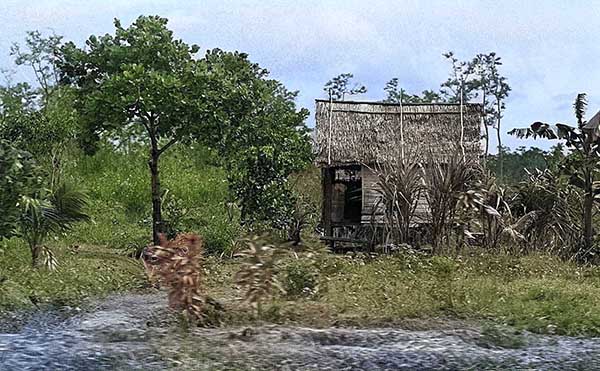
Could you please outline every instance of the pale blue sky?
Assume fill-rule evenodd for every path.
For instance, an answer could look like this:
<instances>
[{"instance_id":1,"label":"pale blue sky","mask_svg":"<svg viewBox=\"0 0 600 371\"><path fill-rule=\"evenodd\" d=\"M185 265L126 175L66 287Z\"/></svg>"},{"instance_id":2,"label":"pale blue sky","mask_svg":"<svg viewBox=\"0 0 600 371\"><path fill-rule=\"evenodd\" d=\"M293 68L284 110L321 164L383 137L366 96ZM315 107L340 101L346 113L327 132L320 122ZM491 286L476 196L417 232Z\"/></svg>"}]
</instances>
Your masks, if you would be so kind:
<instances>
[{"instance_id":1,"label":"pale blue sky","mask_svg":"<svg viewBox=\"0 0 600 371\"><path fill-rule=\"evenodd\" d=\"M199 44L203 49L216 47L247 52L252 59L271 71L273 77L282 81L290 89L301 91L298 104L313 111L315 98L323 97L322 85L340 72L350 72L370 90L359 99L376 100L384 98L383 87L390 78L397 77L408 91L417 93L425 89L437 89L449 72L449 66L441 54L451 49L461 58L467 59L480 52L496 51L504 60L503 71L513 89L507 105L504 123L506 129L526 125L536 120L572 122L572 102L577 92L588 92L590 100L588 118L600 108L600 1L424 1L274 1L238 1L64 0L29 1L1 0L0 5L0 67L12 67L8 49L12 43L22 41L26 30L49 28L80 45L89 35L113 32L112 18L118 17L126 26L139 15L158 14L168 18L176 36L189 43ZM504 135L504 142L513 148L526 143ZM32 79L28 70L18 70L17 79Z\"/></svg>"}]
</instances>

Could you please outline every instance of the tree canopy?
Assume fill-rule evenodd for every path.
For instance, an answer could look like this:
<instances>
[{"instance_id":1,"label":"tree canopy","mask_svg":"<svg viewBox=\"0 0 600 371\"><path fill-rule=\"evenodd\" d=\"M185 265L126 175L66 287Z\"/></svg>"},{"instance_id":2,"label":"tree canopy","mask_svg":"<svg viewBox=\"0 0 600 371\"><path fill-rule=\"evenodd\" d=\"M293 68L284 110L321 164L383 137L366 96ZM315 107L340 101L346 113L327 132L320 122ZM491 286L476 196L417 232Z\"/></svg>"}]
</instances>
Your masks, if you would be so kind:
<instances>
[{"instance_id":1,"label":"tree canopy","mask_svg":"<svg viewBox=\"0 0 600 371\"><path fill-rule=\"evenodd\" d=\"M351 82L354 77L353 73L343 73L328 81L325 85L323 90L329 94L331 94L331 100L345 100L346 95L353 95L362 94L367 92L366 86L356 83Z\"/></svg>"},{"instance_id":2,"label":"tree canopy","mask_svg":"<svg viewBox=\"0 0 600 371\"><path fill-rule=\"evenodd\" d=\"M63 81L76 87L78 95L76 106L82 117L87 135L86 149L93 152L95 143L102 137L123 140L134 138L148 146L151 178L153 213L153 232L155 241L162 227L159 168L159 157L175 143L199 140L217 151L229 173L232 191L241 204L243 216L253 214L264 203L258 199L266 197L276 197L269 205L285 202L274 194L284 191L285 178L307 161L310 156L310 147L304 123L308 111L296 109L294 101L296 94L288 91L277 81L268 79L268 71L249 61L247 54L236 52L225 52L218 49L208 51L203 58L196 58L199 47L174 38L172 31L167 28L167 19L156 16L142 16L126 29L115 19L115 35L93 36L87 40L85 49L68 42L62 49L63 57L59 64ZM259 212L265 217L272 212Z\"/></svg>"}]
</instances>

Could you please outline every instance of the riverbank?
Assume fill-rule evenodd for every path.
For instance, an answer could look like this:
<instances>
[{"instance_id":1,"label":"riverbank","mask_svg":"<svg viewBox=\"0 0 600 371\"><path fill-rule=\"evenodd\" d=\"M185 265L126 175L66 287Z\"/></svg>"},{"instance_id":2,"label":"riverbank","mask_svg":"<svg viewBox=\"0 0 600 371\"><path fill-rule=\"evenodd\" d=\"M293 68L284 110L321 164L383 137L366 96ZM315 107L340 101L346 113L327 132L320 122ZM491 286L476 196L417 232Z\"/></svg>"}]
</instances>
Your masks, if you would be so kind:
<instances>
[{"instance_id":1,"label":"riverbank","mask_svg":"<svg viewBox=\"0 0 600 371\"><path fill-rule=\"evenodd\" d=\"M288 293L276 293L272 299L266 300L259 316L242 300L243 294L233 281L234 274L239 268L239 260L206 258L204 281L209 295L223 304L222 323L226 326L242 326L258 324L274 324L320 328L347 326L363 328L392 326L415 330L440 329L448 322L486 323L544 334L599 336L600 332L600 269L596 267L582 267L543 255L516 257L500 254L471 253L449 258L431 257L414 254L374 257L360 255L298 254L289 255L279 263L277 278ZM140 262L115 253L113 249L91 246L72 247L64 246L55 248L61 266L57 272L29 269L27 251L11 245L0 257L0 314L0 322L14 324L23 323L39 308L71 308L75 310L89 299L120 292L154 292L148 286Z\"/></svg>"},{"instance_id":2,"label":"riverbank","mask_svg":"<svg viewBox=\"0 0 600 371\"><path fill-rule=\"evenodd\" d=\"M164 293L111 295L101 300L89 302L85 310L60 320L41 312L17 333L0 334L0 367L4 370L54 369L69 370L123 369L132 370L158 370L175 368L182 370L337 370L341 369L398 370L432 369L445 370L473 369L482 370L535 369L555 370L566 369L593 370L600 367L600 338L577 338L553 335L539 335L498 326L464 326L460 323L449 321L444 328L414 330L391 326L365 329L345 327L312 328L303 326L255 324L248 326L227 326L216 328L183 328L176 322L164 321L166 301Z\"/></svg>"}]
</instances>

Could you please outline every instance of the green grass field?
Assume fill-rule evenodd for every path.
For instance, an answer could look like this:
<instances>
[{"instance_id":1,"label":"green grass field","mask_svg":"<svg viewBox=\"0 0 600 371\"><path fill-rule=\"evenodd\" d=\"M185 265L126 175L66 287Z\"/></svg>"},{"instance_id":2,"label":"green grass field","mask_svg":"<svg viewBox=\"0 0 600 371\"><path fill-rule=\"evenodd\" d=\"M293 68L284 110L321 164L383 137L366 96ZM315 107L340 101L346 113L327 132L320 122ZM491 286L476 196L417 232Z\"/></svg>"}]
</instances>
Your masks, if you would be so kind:
<instances>
[{"instance_id":1,"label":"green grass field","mask_svg":"<svg viewBox=\"0 0 600 371\"><path fill-rule=\"evenodd\" d=\"M279 264L279 279L288 290L288 295L278 295L266 305L262 320L326 326L341 324L365 326L400 324L409 319L430 320L436 318L495 322L539 332L600 335L600 268L579 266L548 255L533 255L517 257L474 250L455 257L430 257L422 255L381 256L376 258L354 257L319 253L317 257L295 259L292 253ZM90 194L92 223L77 225L69 234L47 242L57 255L60 265L58 271L34 270L30 267L30 254L25 244L17 239L0 242L0 311L7 311L46 303L75 305L90 297L141 289L147 286L141 263L126 255L150 242L149 185L144 152L121 153L109 151L101 151L92 158L73 154L64 174L80 183ZM211 154L202 148L178 147L166 155L162 163L163 186L168 192L165 216L178 219L180 230L198 232L205 238L210 256L206 265L206 280L211 296L227 304L230 323L254 320L248 307L239 303L242 294L232 281L239 264L237 260L215 258L222 254L228 257L240 232L238 216L229 209L226 177Z\"/></svg>"},{"instance_id":2,"label":"green grass field","mask_svg":"<svg viewBox=\"0 0 600 371\"><path fill-rule=\"evenodd\" d=\"M412 319L427 320L443 320L490 321L536 332L576 335L600 335L600 268L576 266L545 255L514 257L504 255L482 254L452 258L405 256L370 258L327 255L311 259L287 257L279 263L279 279L286 288L308 283L311 289L308 294L295 296L279 294L265 303L265 310L260 320L279 323L291 323L323 327L334 325L378 326L401 325ZM86 298L133 290L148 290L141 262L116 253L112 248L84 245L76 251L66 245L55 249L61 266L54 272L30 269L28 251L20 242L10 241L0 256L0 310L32 307L32 302L62 305L76 305ZM257 320L249 307L241 302L242 293L234 283L233 276L240 264L237 260L208 257L205 267L205 282L212 297L227 304L226 324L248 323ZM293 283L287 282L290 265L300 265L309 277L295 274Z\"/></svg>"},{"instance_id":3,"label":"green grass field","mask_svg":"<svg viewBox=\"0 0 600 371\"><path fill-rule=\"evenodd\" d=\"M53 248L60 264L56 271L49 271L45 269L31 269L31 259L28 248L20 241L13 239L1 247L0 259L0 310L23 309L31 308L34 304L39 306L50 305L77 305L87 298L101 296L115 292L121 292L140 289L145 286L145 277L141 262L116 253L114 249L98 246L92 246L82 245L76 250L65 245Z\"/></svg>"}]
</instances>

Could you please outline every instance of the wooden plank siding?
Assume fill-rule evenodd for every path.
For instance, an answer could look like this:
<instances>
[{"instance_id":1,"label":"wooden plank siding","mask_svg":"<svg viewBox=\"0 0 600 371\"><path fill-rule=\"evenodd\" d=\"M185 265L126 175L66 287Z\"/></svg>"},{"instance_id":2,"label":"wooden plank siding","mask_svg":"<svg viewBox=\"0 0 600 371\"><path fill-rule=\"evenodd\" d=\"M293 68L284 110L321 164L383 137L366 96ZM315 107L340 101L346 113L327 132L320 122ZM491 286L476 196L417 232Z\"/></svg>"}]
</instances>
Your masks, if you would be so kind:
<instances>
[{"instance_id":1,"label":"wooden plank siding","mask_svg":"<svg viewBox=\"0 0 600 371\"><path fill-rule=\"evenodd\" d=\"M377 174L373 170L366 166L362 166L361 172L362 178L362 212L361 221L364 225L373 222L378 224L382 224L384 220L384 208L379 191L378 180ZM414 223L422 223L426 222L429 211L429 208L426 196L422 193L419 198L415 212Z\"/></svg>"},{"instance_id":2,"label":"wooden plank siding","mask_svg":"<svg viewBox=\"0 0 600 371\"><path fill-rule=\"evenodd\" d=\"M322 216L321 218L325 234L330 237L333 233L331 216L332 206L331 193L332 195L332 181L333 177L331 168L321 168L322 184L322 193L323 197L322 202Z\"/></svg>"},{"instance_id":3,"label":"wooden plank siding","mask_svg":"<svg viewBox=\"0 0 600 371\"><path fill-rule=\"evenodd\" d=\"M383 217L384 209L383 205L380 201L382 195L376 190L378 189L377 184L378 179L376 174L372 170L365 166L362 166L361 170L362 184L362 208L361 223L371 223L373 218L375 223L383 223Z\"/></svg>"}]
</instances>

